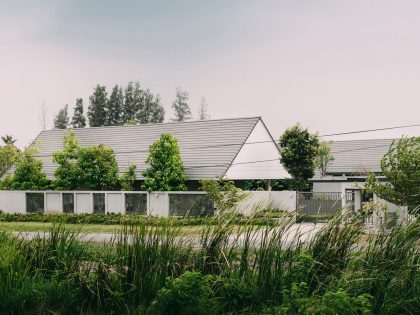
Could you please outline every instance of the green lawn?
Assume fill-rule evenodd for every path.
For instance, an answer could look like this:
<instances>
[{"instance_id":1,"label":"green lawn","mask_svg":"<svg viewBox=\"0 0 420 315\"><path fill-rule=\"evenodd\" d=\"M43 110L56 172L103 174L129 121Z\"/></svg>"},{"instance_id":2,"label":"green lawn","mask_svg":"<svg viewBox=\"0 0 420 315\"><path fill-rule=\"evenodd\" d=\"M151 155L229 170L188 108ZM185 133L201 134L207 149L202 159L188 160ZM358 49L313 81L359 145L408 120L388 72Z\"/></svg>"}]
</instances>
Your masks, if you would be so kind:
<instances>
[{"instance_id":1,"label":"green lawn","mask_svg":"<svg viewBox=\"0 0 420 315\"><path fill-rule=\"evenodd\" d=\"M0 231L11 232L38 232L47 231L51 227L53 223L39 222L0 222ZM113 225L91 224L65 224L66 229L77 231L84 233L114 233L119 231L122 227L122 225ZM198 236L202 230L204 226L184 226L180 228L183 235Z\"/></svg>"}]
</instances>

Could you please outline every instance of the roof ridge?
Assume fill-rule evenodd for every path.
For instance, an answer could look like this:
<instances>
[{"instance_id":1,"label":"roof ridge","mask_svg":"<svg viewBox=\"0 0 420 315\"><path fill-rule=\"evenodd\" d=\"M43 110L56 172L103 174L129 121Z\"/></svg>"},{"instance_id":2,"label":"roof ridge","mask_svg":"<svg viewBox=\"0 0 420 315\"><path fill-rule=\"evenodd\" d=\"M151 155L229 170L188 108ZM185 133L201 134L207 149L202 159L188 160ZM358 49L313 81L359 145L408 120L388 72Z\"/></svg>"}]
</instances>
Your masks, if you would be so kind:
<instances>
[{"instance_id":1,"label":"roof ridge","mask_svg":"<svg viewBox=\"0 0 420 315\"><path fill-rule=\"evenodd\" d=\"M41 133L56 131L60 131L60 132L68 130L89 130L115 128L127 127L125 128L133 127L152 126L160 125L158 126L165 125L177 125L184 124L201 123L221 121L242 120L261 119L261 116L253 116L249 117L226 118L211 119L203 120L191 120L179 122L178 121L157 123L148 123L144 124L126 125L107 126L91 127L75 128L57 129L42 130Z\"/></svg>"}]
</instances>

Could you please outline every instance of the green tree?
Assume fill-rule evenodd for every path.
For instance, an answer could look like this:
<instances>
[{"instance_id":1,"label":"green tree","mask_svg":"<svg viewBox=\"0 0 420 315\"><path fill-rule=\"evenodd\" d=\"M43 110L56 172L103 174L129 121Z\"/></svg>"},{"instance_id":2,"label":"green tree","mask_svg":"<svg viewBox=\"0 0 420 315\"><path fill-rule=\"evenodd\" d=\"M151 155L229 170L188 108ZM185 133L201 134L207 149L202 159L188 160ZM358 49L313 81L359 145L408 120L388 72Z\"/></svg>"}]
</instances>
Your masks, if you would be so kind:
<instances>
[{"instance_id":1,"label":"green tree","mask_svg":"<svg viewBox=\"0 0 420 315\"><path fill-rule=\"evenodd\" d=\"M155 96L148 90L141 90L141 98L138 103L137 122L141 124L154 123L159 123L163 122L165 112L163 107L160 103L160 99L159 95Z\"/></svg>"},{"instance_id":2,"label":"green tree","mask_svg":"<svg viewBox=\"0 0 420 315\"><path fill-rule=\"evenodd\" d=\"M78 98L77 100L76 98L76 104L74 108L74 111L71 123L74 129L75 128L82 128L86 127L86 119L84 115L83 103L83 99L82 98Z\"/></svg>"},{"instance_id":3,"label":"green tree","mask_svg":"<svg viewBox=\"0 0 420 315\"><path fill-rule=\"evenodd\" d=\"M12 144L9 143L4 146L0 146L0 177L2 177L15 163L18 159L20 155L20 151Z\"/></svg>"},{"instance_id":4,"label":"green tree","mask_svg":"<svg viewBox=\"0 0 420 315\"><path fill-rule=\"evenodd\" d=\"M55 178L52 185L55 189L62 190L72 190L78 188L80 180L80 173L77 161L80 149L77 139L76 139L74 131L71 131L65 135L64 140L64 147L62 151L58 151L53 153L53 160L58 166L54 172Z\"/></svg>"},{"instance_id":5,"label":"green tree","mask_svg":"<svg viewBox=\"0 0 420 315\"><path fill-rule=\"evenodd\" d=\"M60 109L54 120L54 128L59 129L67 129L67 128L69 125L68 106L67 103L62 109Z\"/></svg>"},{"instance_id":6,"label":"green tree","mask_svg":"<svg viewBox=\"0 0 420 315\"><path fill-rule=\"evenodd\" d=\"M113 150L103 145L81 148L79 150L77 165L80 176L79 187L96 190L114 189L118 183L118 165Z\"/></svg>"},{"instance_id":7,"label":"green tree","mask_svg":"<svg viewBox=\"0 0 420 315\"><path fill-rule=\"evenodd\" d=\"M222 213L227 210L232 209L241 201L247 198L249 194L241 189L235 186L234 182L227 179L223 177L220 177L215 180L211 179L204 179L200 181L201 186L201 190L205 191L209 197L214 203L217 209Z\"/></svg>"},{"instance_id":8,"label":"green tree","mask_svg":"<svg viewBox=\"0 0 420 315\"><path fill-rule=\"evenodd\" d=\"M112 91L106 107L106 120L105 125L108 126L112 126L121 125L123 122L123 114L124 98L124 94L122 88L117 85L116 84L112 90Z\"/></svg>"},{"instance_id":9,"label":"green tree","mask_svg":"<svg viewBox=\"0 0 420 315\"><path fill-rule=\"evenodd\" d=\"M11 184L11 188L15 190L41 190L49 188L49 182L45 174L42 170L42 162L38 159L33 156L37 153L37 149L33 147L30 147L25 149L20 158L17 160L15 172L10 180Z\"/></svg>"},{"instance_id":10,"label":"green tree","mask_svg":"<svg viewBox=\"0 0 420 315\"><path fill-rule=\"evenodd\" d=\"M281 150L281 161L285 168L293 178L291 185L294 189L303 190L308 188L307 180L313 177L316 166L315 161L318 151L319 141L317 135L309 133L308 129L304 129L298 124L286 130L280 138L279 142Z\"/></svg>"},{"instance_id":11,"label":"green tree","mask_svg":"<svg viewBox=\"0 0 420 315\"><path fill-rule=\"evenodd\" d=\"M335 158L332 154L331 152L330 143L327 141L322 141L319 143L318 152L316 158L316 165L322 177L326 176L327 171L329 163L335 160Z\"/></svg>"},{"instance_id":12,"label":"green tree","mask_svg":"<svg viewBox=\"0 0 420 315\"><path fill-rule=\"evenodd\" d=\"M201 100L198 113L200 121L201 120L206 120L210 118L210 115L207 113L208 109L208 104L204 96L203 98L202 96Z\"/></svg>"},{"instance_id":13,"label":"green tree","mask_svg":"<svg viewBox=\"0 0 420 315\"><path fill-rule=\"evenodd\" d=\"M164 121L165 115L165 110L163 106L161 104L161 100L159 94L155 96L152 102L150 102L149 109L149 123L161 123Z\"/></svg>"},{"instance_id":14,"label":"green tree","mask_svg":"<svg viewBox=\"0 0 420 315\"><path fill-rule=\"evenodd\" d=\"M134 186L136 179L136 175L135 171L137 166L135 165L137 164L131 164L127 170L123 174L120 179L120 182L122 190L126 191L130 191L134 190Z\"/></svg>"},{"instance_id":15,"label":"green tree","mask_svg":"<svg viewBox=\"0 0 420 315\"><path fill-rule=\"evenodd\" d=\"M171 191L186 190L185 181L187 177L185 173L181 156L177 140L169 133L161 135L160 139L153 143L150 148L149 155L145 162L150 166L142 173L145 179L142 185L142 188L148 191Z\"/></svg>"},{"instance_id":16,"label":"green tree","mask_svg":"<svg viewBox=\"0 0 420 315\"><path fill-rule=\"evenodd\" d=\"M106 116L107 94L105 86L97 85L94 90L93 94L89 97L90 103L88 110L88 114L89 122L90 127L97 127L104 126L106 122Z\"/></svg>"},{"instance_id":17,"label":"green tree","mask_svg":"<svg viewBox=\"0 0 420 315\"><path fill-rule=\"evenodd\" d=\"M420 137L413 137L411 138L403 137L397 142L393 142L388 151L381 160L381 165L382 175L387 178L388 183L380 183L374 174L369 175L366 182L366 189L376 194L381 198L400 206L408 206L409 210L412 211L420 206Z\"/></svg>"},{"instance_id":18,"label":"green tree","mask_svg":"<svg viewBox=\"0 0 420 315\"><path fill-rule=\"evenodd\" d=\"M137 117L137 106L136 102L138 101L140 85L139 82L133 83L135 82L129 82L127 86L124 90L124 98L123 113L122 117L124 125L127 122L131 121L135 121Z\"/></svg>"},{"instance_id":19,"label":"green tree","mask_svg":"<svg viewBox=\"0 0 420 315\"><path fill-rule=\"evenodd\" d=\"M172 107L174 111L175 117L172 121L176 121L180 122L192 119L192 116L191 111L189 107L188 102L189 97L188 92L184 91L183 92L181 88L177 88L176 91L176 95L175 99L172 104Z\"/></svg>"},{"instance_id":20,"label":"green tree","mask_svg":"<svg viewBox=\"0 0 420 315\"><path fill-rule=\"evenodd\" d=\"M6 135L1 137L2 140L5 145L14 145L17 140L12 138L14 137L11 135Z\"/></svg>"}]
</instances>

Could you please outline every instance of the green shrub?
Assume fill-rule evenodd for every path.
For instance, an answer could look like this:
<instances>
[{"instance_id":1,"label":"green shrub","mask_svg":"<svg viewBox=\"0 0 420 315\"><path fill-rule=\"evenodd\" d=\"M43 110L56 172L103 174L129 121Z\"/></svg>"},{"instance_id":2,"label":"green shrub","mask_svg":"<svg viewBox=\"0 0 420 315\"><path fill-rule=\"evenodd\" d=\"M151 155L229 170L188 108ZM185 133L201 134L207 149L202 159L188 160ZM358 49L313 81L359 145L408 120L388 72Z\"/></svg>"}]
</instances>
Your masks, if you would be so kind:
<instances>
[{"instance_id":1,"label":"green shrub","mask_svg":"<svg viewBox=\"0 0 420 315\"><path fill-rule=\"evenodd\" d=\"M214 280L214 276L210 275L203 276L200 272L187 272L175 279L168 278L164 287L157 292L157 298L152 304L153 313L167 315L193 315L200 314L204 315L209 314L216 314L216 303L212 297L212 290L211 285Z\"/></svg>"}]
</instances>

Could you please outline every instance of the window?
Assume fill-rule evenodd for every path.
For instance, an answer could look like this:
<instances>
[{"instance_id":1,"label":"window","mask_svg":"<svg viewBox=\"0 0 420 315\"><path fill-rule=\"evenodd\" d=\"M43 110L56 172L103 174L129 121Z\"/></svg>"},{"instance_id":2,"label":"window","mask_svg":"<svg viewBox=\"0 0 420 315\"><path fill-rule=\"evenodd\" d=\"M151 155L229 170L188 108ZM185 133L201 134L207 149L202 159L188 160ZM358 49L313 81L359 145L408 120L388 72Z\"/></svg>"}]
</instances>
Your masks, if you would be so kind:
<instances>
[{"instance_id":1,"label":"window","mask_svg":"<svg viewBox=\"0 0 420 315\"><path fill-rule=\"evenodd\" d=\"M44 201L44 194L42 193L26 193L26 212L29 213L43 213L45 208Z\"/></svg>"},{"instance_id":2,"label":"window","mask_svg":"<svg viewBox=\"0 0 420 315\"><path fill-rule=\"evenodd\" d=\"M93 193L93 212L96 213L105 213L105 194L103 193Z\"/></svg>"},{"instance_id":3,"label":"window","mask_svg":"<svg viewBox=\"0 0 420 315\"><path fill-rule=\"evenodd\" d=\"M72 193L63 193L62 196L63 208L63 212L66 213L74 213L74 194Z\"/></svg>"},{"instance_id":4,"label":"window","mask_svg":"<svg viewBox=\"0 0 420 315\"><path fill-rule=\"evenodd\" d=\"M169 193L169 209L170 215L179 216L191 215L206 216L214 216L214 207L213 203L210 199L207 194L183 194Z\"/></svg>"},{"instance_id":5,"label":"window","mask_svg":"<svg viewBox=\"0 0 420 315\"><path fill-rule=\"evenodd\" d=\"M126 193L125 196L125 209L127 214L146 214L147 206L147 196L146 194L142 194L134 193L130 194Z\"/></svg>"}]
</instances>

